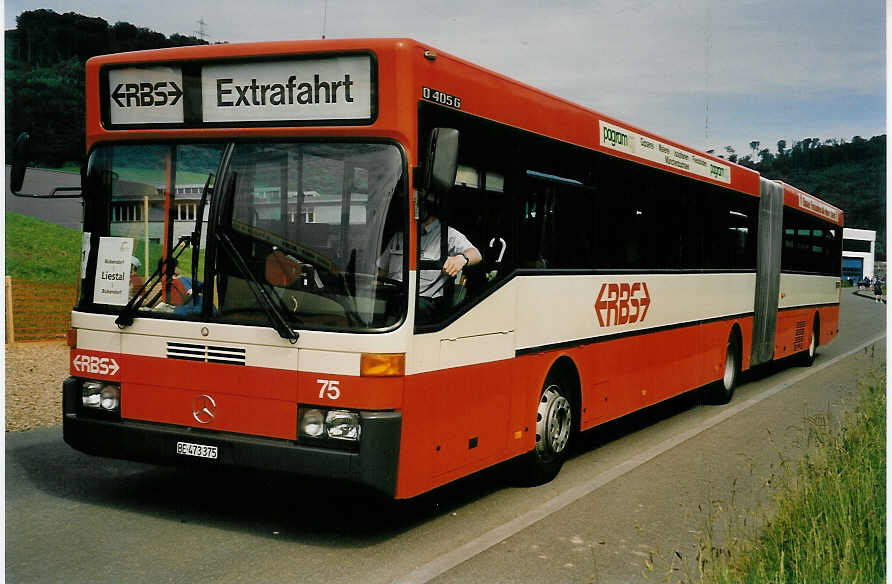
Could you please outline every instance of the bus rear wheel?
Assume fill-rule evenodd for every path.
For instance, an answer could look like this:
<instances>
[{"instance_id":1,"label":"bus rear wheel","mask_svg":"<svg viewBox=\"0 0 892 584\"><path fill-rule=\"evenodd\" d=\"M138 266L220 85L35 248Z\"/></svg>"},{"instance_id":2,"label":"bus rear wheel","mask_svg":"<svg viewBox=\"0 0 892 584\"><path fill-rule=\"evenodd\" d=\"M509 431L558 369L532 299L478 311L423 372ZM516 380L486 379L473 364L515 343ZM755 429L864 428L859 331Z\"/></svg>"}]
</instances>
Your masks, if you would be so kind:
<instances>
[{"instance_id":1,"label":"bus rear wheel","mask_svg":"<svg viewBox=\"0 0 892 584\"><path fill-rule=\"evenodd\" d=\"M811 338L809 346L805 352L803 352L801 360L802 365L806 367L810 367L814 361L819 343L820 328L819 327L818 317L816 315L813 324Z\"/></svg>"},{"instance_id":2,"label":"bus rear wheel","mask_svg":"<svg viewBox=\"0 0 892 584\"><path fill-rule=\"evenodd\" d=\"M545 383L537 406L536 421L536 441L534 449L526 455L523 467L524 482L534 485L542 484L550 481L557 475L567 457L574 432L573 425L575 417L567 386L550 374Z\"/></svg>"},{"instance_id":3,"label":"bus rear wheel","mask_svg":"<svg viewBox=\"0 0 892 584\"><path fill-rule=\"evenodd\" d=\"M722 378L711 386L709 394L711 403L721 404L725 404L729 402L733 396L734 392L739 380L741 368L741 351L739 338L735 331L732 331L726 346L726 353L724 369Z\"/></svg>"}]
</instances>

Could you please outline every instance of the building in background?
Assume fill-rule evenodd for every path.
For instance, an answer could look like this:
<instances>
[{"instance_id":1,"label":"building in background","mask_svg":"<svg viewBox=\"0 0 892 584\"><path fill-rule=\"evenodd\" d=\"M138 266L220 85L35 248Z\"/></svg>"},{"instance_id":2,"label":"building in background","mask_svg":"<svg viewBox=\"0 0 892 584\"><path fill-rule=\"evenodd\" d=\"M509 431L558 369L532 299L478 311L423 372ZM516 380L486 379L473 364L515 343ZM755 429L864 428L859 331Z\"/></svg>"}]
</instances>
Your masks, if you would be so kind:
<instances>
[{"instance_id":1,"label":"building in background","mask_svg":"<svg viewBox=\"0 0 892 584\"><path fill-rule=\"evenodd\" d=\"M164 234L164 208L149 203L164 197L164 184L144 184L131 181L119 181L111 205L111 235L126 236L132 232L131 225L138 222L144 225L145 236L150 244L161 244ZM300 224L316 224L324 233L326 225L337 225L341 218L341 196L332 194L322 194L313 190L304 190L304 198L298 203L297 191L288 190L287 213L291 225L299 221L296 216L300 215ZM174 243L193 232L204 185L196 183L177 185L170 209ZM263 226L283 211L278 187L255 188L252 210L256 213L252 219L252 226ZM350 197L349 223L363 225L366 221L365 212L369 194L354 192ZM209 214L209 204L205 205L202 223L207 224ZM202 229L201 248L206 246L207 229ZM325 234L326 245L333 245Z\"/></svg>"},{"instance_id":2,"label":"building in background","mask_svg":"<svg viewBox=\"0 0 892 584\"><path fill-rule=\"evenodd\" d=\"M843 279L857 282L866 277L875 278L875 253L876 231L862 229L844 228L843 233L842 274Z\"/></svg>"}]
</instances>

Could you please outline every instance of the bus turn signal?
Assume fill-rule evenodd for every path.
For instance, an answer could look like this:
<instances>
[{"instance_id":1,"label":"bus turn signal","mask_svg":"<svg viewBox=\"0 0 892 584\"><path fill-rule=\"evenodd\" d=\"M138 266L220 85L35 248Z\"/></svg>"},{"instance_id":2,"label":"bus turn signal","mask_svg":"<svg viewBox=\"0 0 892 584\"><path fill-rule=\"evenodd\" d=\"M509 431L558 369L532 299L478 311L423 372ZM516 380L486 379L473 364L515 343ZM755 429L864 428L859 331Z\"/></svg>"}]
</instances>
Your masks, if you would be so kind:
<instances>
[{"instance_id":1,"label":"bus turn signal","mask_svg":"<svg viewBox=\"0 0 892 584\"><path fill-rule=\"evenodd\" d=\"M382 354L378 353L362 353L360 364L360 376L401 376L405 374L405 354L401 353L397 354L389 353Z\"/></svg>"}]
</instances>

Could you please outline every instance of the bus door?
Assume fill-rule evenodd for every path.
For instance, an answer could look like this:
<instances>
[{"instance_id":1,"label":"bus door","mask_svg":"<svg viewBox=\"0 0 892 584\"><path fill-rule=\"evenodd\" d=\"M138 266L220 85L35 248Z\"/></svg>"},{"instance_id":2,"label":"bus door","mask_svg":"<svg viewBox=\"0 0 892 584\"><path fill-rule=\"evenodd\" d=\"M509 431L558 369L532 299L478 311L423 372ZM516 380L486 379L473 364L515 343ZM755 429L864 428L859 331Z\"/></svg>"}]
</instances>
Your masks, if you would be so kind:
<instances>
[{"instance_id":1,"label":"bus door","mask_svg":"<svg viewBox=\"0 0 892 584\"><path fill-rule=\"evenodd\" d=\"M439 203L437 210L442 221L441 242L455 228L483 257L483 262L465 269L445 287L434 314L416 315L416 347L427 353L430 365L438 370L430 376L437 388L431 396L435 442L431 463L433 476L439 476L471 467L504 455L508 437L508 413L511 407L510 395L514 349L515 292L513 288L499 285L508 275L511 263L510 238L506 220L499 215L507 208L502 174L462 165L459 169L455 185Z\"/></svg>"}]
</instances>

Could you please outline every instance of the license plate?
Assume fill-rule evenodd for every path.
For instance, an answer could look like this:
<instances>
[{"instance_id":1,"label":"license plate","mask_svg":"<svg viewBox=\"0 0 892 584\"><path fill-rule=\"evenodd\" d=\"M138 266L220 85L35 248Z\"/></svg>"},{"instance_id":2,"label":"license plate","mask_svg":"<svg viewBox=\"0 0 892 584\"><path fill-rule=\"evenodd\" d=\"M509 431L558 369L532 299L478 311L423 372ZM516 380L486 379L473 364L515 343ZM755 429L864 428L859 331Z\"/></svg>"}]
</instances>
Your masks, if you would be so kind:
<instances>
[{"instance_id":1,"label":"license plate","mask_svg":"<svg viewBox=\"0 0 892 584\"><path fill-rule=\"evenodd\" d=\"M214 446L203 445L184 442L177 442L177 454L182 455L198 457L210 459L218 459L218 447Z\"/></svg>"}]
</instances>

